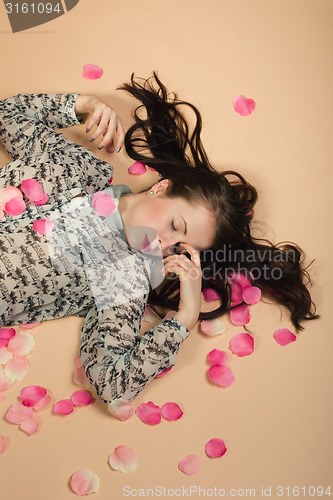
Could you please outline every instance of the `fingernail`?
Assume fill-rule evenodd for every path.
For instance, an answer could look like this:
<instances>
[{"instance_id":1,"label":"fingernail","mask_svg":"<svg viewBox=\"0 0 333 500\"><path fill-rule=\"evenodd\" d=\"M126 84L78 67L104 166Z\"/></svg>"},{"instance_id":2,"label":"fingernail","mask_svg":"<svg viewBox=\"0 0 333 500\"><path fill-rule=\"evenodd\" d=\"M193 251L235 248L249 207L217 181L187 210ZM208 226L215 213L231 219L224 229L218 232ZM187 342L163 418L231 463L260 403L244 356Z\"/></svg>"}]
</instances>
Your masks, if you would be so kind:
<instances>
[{"instance_id":1,"label":"fingernail","mask_svg":"<svg viewBox=\"0 0 333 500\"><path fill-rule=\"evenodd\" d=\"M88 133L90 129L87 127L86 129L86 133Z\"/></svg>"},{"instance_id":2,"label":"fingernail","mask_svg":"<svg viewBox=\"0 0 333 500\"><path fill-rule=\"evenodd\" d=\"M121 147L118 147L117 152L118 154L121 149Z\"/></svg>"},{"instance_id":3,"label":"fingernail","mask_svg":"<svg viewBox=\"0 0 333 500\"><path fill-rule=\"evenodd\" d=\"M89 142L93 142L95 139L94 138L90 138L89 141Z\"/></svg>"},{"instance_id":4,"label":"fingernail","mask_svg":"<svg viewBox=\"0 0 333 500\"><path fill-rule=\"evenodd\" d=\"M99 146L98 148L99 150L103 149L103 146Z\"/></svg>"}]
</instances>

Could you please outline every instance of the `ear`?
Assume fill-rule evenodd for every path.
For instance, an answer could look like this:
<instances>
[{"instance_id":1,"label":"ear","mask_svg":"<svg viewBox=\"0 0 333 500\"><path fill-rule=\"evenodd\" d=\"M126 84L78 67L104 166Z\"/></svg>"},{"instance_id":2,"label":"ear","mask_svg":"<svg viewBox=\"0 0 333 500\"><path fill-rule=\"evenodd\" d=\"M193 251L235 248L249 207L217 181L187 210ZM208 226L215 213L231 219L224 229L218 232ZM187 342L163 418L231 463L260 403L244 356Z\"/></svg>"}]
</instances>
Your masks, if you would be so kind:
<instances>
[{"instance_id":1,"label":"ear","mask_svg":"<svg viewBox=\"0 0 333 500\"><path fill-rule=\"evenodd\" d=\"M160 193L163 194L171 184L171 180L169 179L163 179L154 185L152 188L154 192L154 194Z\"/></svg>"}]
</instances>

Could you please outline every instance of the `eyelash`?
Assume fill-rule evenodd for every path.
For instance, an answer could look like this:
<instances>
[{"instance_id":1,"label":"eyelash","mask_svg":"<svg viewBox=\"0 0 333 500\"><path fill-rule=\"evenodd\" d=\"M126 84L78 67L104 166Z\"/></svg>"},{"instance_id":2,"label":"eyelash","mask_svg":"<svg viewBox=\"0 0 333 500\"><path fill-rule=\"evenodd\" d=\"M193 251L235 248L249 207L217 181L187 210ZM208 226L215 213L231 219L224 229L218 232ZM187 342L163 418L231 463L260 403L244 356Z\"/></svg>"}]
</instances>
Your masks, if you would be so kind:
<instances>
[{"instance_id":1,"label":"eyelash","mask_svg":"<svg viewBox=\"0 0 333 500\"><path fill-rule=\"evenodd\" d=\"M173 218L171 225L172 229L176 231L177 231L174 225L174 220Z\"/></svg>"}]
</instances>

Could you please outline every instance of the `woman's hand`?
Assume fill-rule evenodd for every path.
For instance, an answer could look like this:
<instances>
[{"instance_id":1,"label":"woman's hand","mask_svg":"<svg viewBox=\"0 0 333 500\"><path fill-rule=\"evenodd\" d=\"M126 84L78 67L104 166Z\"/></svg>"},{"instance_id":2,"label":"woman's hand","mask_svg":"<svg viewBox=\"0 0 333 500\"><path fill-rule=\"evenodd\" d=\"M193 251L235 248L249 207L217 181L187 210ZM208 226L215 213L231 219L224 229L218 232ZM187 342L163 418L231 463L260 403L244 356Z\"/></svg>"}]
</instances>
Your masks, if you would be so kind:
<instances>
[{"instance_id":1,"label":"woman's hand","mask_svg":"<svg viewBox=\"0 0 333 500\"><path fill-rule=\"evenodd\" d=\"M83 114L87 113L87 114L91 115L86 122L86 132L90 131L94 124L97 124L97 128L90 138L90 142L94 141L101 133L104 137L99 145L98 149L105 147L108 152L112 153L116 150L119 152L124 143L125 131L121 121L116 112L109 106L102 101L97 97L93 95L85 95L79 94L77 97L74 109L76 113ZM116 144L113 137L116 132L118 136Z\"/></svg>"},{"instance_id":2,"label":"woman's hand","mask_svg":"<svg viewBox=\"0 0 333 500\"><path fill-rule=\"evenodd\" d=\"M164 271L166 276L170 272L175 272L178 276L180 283L180 299L178 312L176 313L174 317L180 320L190 330L196 324L200 312L202 279L202 273L199 252L190 245L183 243L178 244L186 249L185 250L191 255L191 260L182 254L178 255L179 254L170 255L162 260L165 264Z\"/></svg>"}]
</instances>

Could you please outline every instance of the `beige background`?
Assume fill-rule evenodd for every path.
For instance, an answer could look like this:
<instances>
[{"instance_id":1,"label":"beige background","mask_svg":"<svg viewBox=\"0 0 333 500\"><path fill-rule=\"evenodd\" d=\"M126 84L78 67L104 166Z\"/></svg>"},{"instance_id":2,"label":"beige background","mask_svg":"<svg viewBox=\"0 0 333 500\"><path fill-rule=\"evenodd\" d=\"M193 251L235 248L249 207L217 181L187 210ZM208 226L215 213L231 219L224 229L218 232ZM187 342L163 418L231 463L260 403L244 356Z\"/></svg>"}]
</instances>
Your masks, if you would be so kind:
<instances>
[{"instance_id":1,"label":"beige background","mask_svg":"<svg viewBox=\"0 0 333 500\"><path fill-rule=\"evenodd\" d=\"M155 69L170 91L178 91L180 97L197 105L202 114L204 125L203 139L210 159L218 169L237 169L260 190L256 218L265 234L275 241L292 240L305 249L308 262L315 257L311 273L315 285L311 291L322 319L307 323L295 342L285 347L279 346L272 337L275 329L285 327L294 330L287 314L278 307L262 303L252 306L249 328L255 339L255 353L243 359L231 354L229 364L237 381L224 390L207 379L207 353L214 348L228 350L229 340L244 329L232 325L226 316L227 332L216 338L205 337L196 327L180 350L175 368L163 378L152 382L133 403L135 407L150 400L161 406L167 401L176 401L185 411L179 422L164 422L154 427L146 426L135 416L124 424L110 416L101 401L65 417L53 415L51 406L40 413L42 424L37 435L29 436L3 418L24 386L34 384L45 386L56 400L68 397L80 387L73 382L74 358L78 352L82 319L74 316L46 322L32 330L37 343L28 358L32 369L6 392L1 407L0 433L8 437L10 444L1 461L1 498L63 500L73 498L68 482L72 472L87 467L101 477L101 488L95 496L104 500L121 499L124 484L134 488L153 488L157 485L173 488L195 486L206 488L243 489L236 497L246 496L245 488L256 488L256 497L261 497L261 486L272 487L272 498L278 498L276 487L304 487L299 497L311 498L307 489L310 485L327 487L332 479L332 288L331 262L332 108L332 25L333 5L330 0L275 0L142 1L80 0L79 4L67 14L47 24L13 35L2 3L0 7L1 79L1 99L22 92L68 92L93 93L103 98L118 111L126 127L130 125L133 102L126 94L114 89L134 73L147 78ZM91 149L114 166L114 183L126 182L134 191L149 186L155 178L151 173L137 179L126 172L132 162L123 151L118 155L97 152L98 141ZM107 463L108 456L119 444L128 444L137 454L139 466L136 472L126 475L113 471ZM250 117L242 117L233 110L231 99L240 93L255 100L257 109ZM202 468L195 476L187 477L178 470L177 463L188 454L196 454L202 459ZM223 458L210 459L205 455L204 444L213 437L224 438L228 451ZM82 66L87 63L99 64L105 70L101 80L89 81L82 78ZM89 144L82 125L65 131L65 135L85 145ZM1 166L11 160L1 147Z\"/></svg>"}]
</instances>

